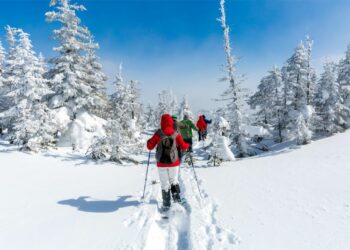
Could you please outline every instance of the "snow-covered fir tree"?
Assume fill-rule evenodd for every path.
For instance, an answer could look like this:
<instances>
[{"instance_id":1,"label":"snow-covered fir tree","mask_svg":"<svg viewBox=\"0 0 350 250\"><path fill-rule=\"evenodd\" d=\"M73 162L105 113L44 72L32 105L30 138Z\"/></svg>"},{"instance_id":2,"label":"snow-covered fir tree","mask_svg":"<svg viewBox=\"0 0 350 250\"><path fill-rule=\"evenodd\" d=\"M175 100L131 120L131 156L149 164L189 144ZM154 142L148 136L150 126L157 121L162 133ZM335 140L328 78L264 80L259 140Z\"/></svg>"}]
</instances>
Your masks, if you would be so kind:
<instances>
[{"instance_id":1,"label":"snow-covered fir tree","mask_svg":"<svg viewBox=\"0 0 350 250\"><path fill-rule=\"evenodd\" d=\"M58 41L59 46L55 47L54 51L58 52L59 55L49 60L52 66L46 75L55 94L51 99L51 108L65 107L70 110L74 120L78 112L86 111L93 113L99 108L103 108L104 103L104 99L103 95L105 78L101 71L101 67L97 62L97 58L93 52L99 45L92 41L92 36L88 28L81 25L81 20L77 17L76 12L86 10L84 6L70 3L70 0L51 0L50 6L56 8L56 10L47 12L46 17L48 22L58 22L62 24L59 28L54 30L54 39Z\"/></svg>"},{"instance_id":2,"label":"snow-covered fir tree","mask_svg":"<svg viewBox=\"0 0 350 250\"><path fill-rule=\"evenodd\" d=\"M315 70L312 66L312 58L313 40L308 36L306 36L305 44L306 54L307 52L306 65L307 63L306 70L307 78L306 89L306 93L307 105L311 105L313 104L312 102L314 98L315 91L316 85L316 74Z\"/></svg>"},{"instance_id":3,"label":"snow-covered fir tree","mask_svg":"<svg viewBox=\"0 0 350 250\"><path fill-rule=\"evenodd\" d=\"M123 133L123 129L120 124L117 120L110 119L107 122L105 126L104 125L105 131L105 136L99 137L95 137L93 143L88 150L87 154L94 160L108 160L113 161L119 164L124 164L124 162L132 162L137 163L137 161L130 156L129 148L125 147L125 144L128 143L124 134Z\"/></svg>"},{"instance_id":4,"label":"snow-covered fir tree","mask_svg":"<svg viewBox=\"0 0 350 250\"><path fill-rule=\"evenodd\" d=\"M311 141L312 129L311 119L313 115L314 111L312 106L308 104L307 98L309 77L308 64L308 51L305 47L302 41L296 48L292 56L287 61L282 70L283 82L284 117L284 123L285 121L283 136L286 139L296 139L298 144L306 144Z\"/></svg>"},{"instance_id":5,"label":"snow-covered fir tree","mask_svg":"<svg viewBox=\"0 0 350 250\"><path fill-rule=\"evenodd\" d=\"M113 83L115 86L115 91L110 97L110 103L111 109L112 109L110 113L112 114L111 118L119 120L125 115L125 107L126 91L126 87L124 83L124 80L122 76L122 64L120 64L119 67L118 71L116 75L115 80Z\"/></svg>"},{"instance_id":6,"label":"snow-covered fir tree","mask_svg":"<svg viewBox=\"0 0 350 250\"><path fill-rule=\"evenodd\" d=\"M7 95L14 87L18 85L21 80L20 75L21 72L18 66L19 61L21 56L18 50L17 40L16 38L18 30L7 25L6 30L6 36L9 47L9 52L4 64L3 69L2 77L1 98L1 102L2 108L1 106L0 122L3 129L7 129L8 133L12 128L12 120L14 116L10 116L8 111L6 114L4 112L8 110L9 108L14 106L14 96L9 96Z\"/></svg>"},{"instance_id":7,"label":"snow-covered fir tree","mask_svg":"<svg viewBox=\"0 0 350 250\"><path fill-rule=\"evenodd\" d=\"M130 80L126 87L126 98L125 102L126 106L126 118L122 121L122 125L126 132L127 132L128 142L132 144L139 149L141 148L142 139L141 141L142 119L143 113L141 105L139 100L140 96L140 91L138 85L139 85L138 81Z\"/></svg>"},{"instance_id":8,"label":"snow-covered fir tree","mask_svg":"<svg viewBox=\"0 0 350 250\"><path fill-rule=\"evenodd\" d=\"M342 99L342 103L346 106L344 107L350 108L350 44L349 44L346 51L345 56L339 63L338 67L339 71L337 80L340 86L340 91ZM350 122L350 114L349 114L346 119L346 123L347 127L349 126Z\"/></svg>"},{"instance_id":9,"label":"snow-covered fir tree","mask_svg":"<svg viewBox=\"0 0 350 250\"><path fill-rule=\"evenodd\" d=\"M133 80L129 80L131 81L126 85L126 106L127 112L129 115L131 120L132 119L137 119L140 117L141 111L141 106L139 102L140 92L138 85L139 85L138 81Z\"/></svg>"},{"instance_id":10,"label":"snow-covered fir tree","mask_svg":"<svg viewBox=\"0 0 350 250\"><path fill-rule=\"evenodd\" d=\"M231 127L230 130L230 137L233 141L236 146L236 149L238 157L244 157L249 155L248 150L248 146L246 140L247 133L244 129L244 118L241 112L241 105L242 101L241 90L238 86L238 83L235 74L235 66L236 62L234 56L233 58L229 34L229 28L226 23L225 4L225 0L220 0L220 6L221 16L219 20L224 34L224 48L226 56L227 65L226 66L227 75L226 79L229 83L229 87L222 95L222 100L229 101L226 107L228 111L227 113L228 115L227 117Z\"/></svg>"},{"instance_id":11,"label":"snow-covered fir tree","mask_svg":"<svg viewBox=\"0 0 350 250\"><path fill-rule=\"evenodd\" d=\"M167 113L172 115L178 113L177 99L173 92L170 90L162 90L158 95L158 99L157 114L156 119L158 120L158 124L159 124L161 116Z\"/></svg>"},{"instance_id":12,"label":"snow-covered fir tree","mask_svg":"<svg viewBox=\"0 0 350 250\"><path fill-rule=\"evenodd\" d=\"M0 89L3 85L3 78L4 68L6 53L1 41L0 39Z\"/></svg>"},{"instance_id":13,"label":"snow-covered fir tree","mask_svg":"<svg viewBox=\"0 0 350 250\"><path fill-rule=\"evenodd\" d=\"M147 122L147 128L152 129L157 128L159 125L159 121L157 119L157 115L155 109L149 104L148 104L145 109L144 115L145 119Z\"/></svg>"},{"instance_id":14,"label":"snow-covered fir tree","mask_svg":"<svg viewBox=\"0 0 350 250\"><path fill-rule=\"evenodd\" d=\"M5 75L7 81L15 80L5 94L12 99L11 106L7 110L3 112L4 117L11 121L11 129L8 133L7 138L12 142L18 145L22 146L22 148L36 151L41 148L45 148L54 142L53 136L55 129L51 122L48 111L45 98L51 92L44 77L45 69L42 58L37 57L34 51L28 34L19 29L15 29L8 27L7 31L11 43L15 42L15 47L12 59L8 62L11 67Z\"/></svg>"},{"instance_id":15,"label":"snow-covered fir tree","mask_svg":"<svg viewBox=\"0 0 350 250\"><path fill-rule=\"evenodd\" d=\"M3 78L5 62L6 53L1 41L0 42L0 113L4 111L6 108L6 102L4 85L4 78ZM0 135L4 134L3 133L3 125L0 117Z\"/></svg>"},{"instance_id":16,"label":"snow-covered fir tree","mask_svg":"<svg viewBox=\"0 0 350 250\"><path fill-rule=\"evenodd\" d=\"M138 99L138 95L136 92L136 83L132 83L132 86L124 84L124 81L122 75L122 66L120 65L119 70L116 76L116 79L114 83L117 91L110 96L111 115L104 127L106 135L99 137L95 137L93 142L88 151L88 153L93 159L98 160L103 159L113 161L122 164L126 161L137 162L132 158L130 156L130 152L137 153L141 150L141 145L142 143L140 134L141 132L137 117L139 115L137 111Z\"/></svg>"},{"instance_id":17,"label":"snow-covered fir tree","mask_svg":"<svg viewBox=\"0 0 350 250\"><path fill-rule=\"evenodd\" d=\"M136 144L140 143L141 123L142 114L141 105L139 101L140 93L137 81L132 80L125 84L122 74L122 65L120 65L119 70L116 76L116 79L114 83L116 87L116 91L111 97L111 102L113 117L110 119L117 120L120 124L122 129L127 137L128 144Z\"/></svg>"},{"instance_id":18,"label":"snow-covered fir tree","mask_svg":"<svg viewBox=\"0 0 350 250\"><path fill-rule=\"evenodd\" d=\"M281 142L282 140L282 133L283 123L282 108L283 110L282 101L281 89L282 83L282 78L280 69L278 67L274 66L272 70L269 71L268 75L263 78L258 86L258 91L254 95L250 97L249 103L252 108L257 110L256 116L257 116L256 121L257 125L260 125L268 129L272 129L275 135L274 136L276 141Z\"/></svg>"},{"instance_id":19,"label":"snow-covered fir tree","mask_svg":"<svg viewBox=\"0 0 350 250\"><path fill-rule=\"evenodd\" d=\"M185 96L184 96L179 106L179 112L178 110L179 120L181 120L183 119L185 114L192 119L194 119L194 115L193 112L192 112L189 104L187 95Z\"/></svg>"},{"instance_id":20,"label":"snow-covered fir tree","mask_svg":"<svg viewBox=\"0 0 350 250\"><path fill-rule=\"evenodd\" d=\"M94 49L98 49L98 44L94 43L91 36L90 41L90 45L87 50L85 57L85 67L84 73L82 77L89 86L90 88L90 94L86 95L88 99L85 106L85 109L96 115L100 117L106 118L105 112L107 105L108 101L105 84L106 84L107 78L102 70L102 65L98 62L99 60Z\"/></svg>"},{"instance_id":21,"label":"snow-covered fir tree","mask_svg":"<svg viewBox=\"0 0 350 250\"><path fill-rule=\"evenodd\" d=\"M317 90L314 101L316 109L317 119L316 125L317 123L316 131L321 132L331 135L335 133L344 131L346 128L346 120L349 113L349 109L343 105L342 100L340 89L337 80L337 65L333 62L329 61L324 64L324 71L321 76L320 80L318 81Z\"/></svg>"}]
</instances>

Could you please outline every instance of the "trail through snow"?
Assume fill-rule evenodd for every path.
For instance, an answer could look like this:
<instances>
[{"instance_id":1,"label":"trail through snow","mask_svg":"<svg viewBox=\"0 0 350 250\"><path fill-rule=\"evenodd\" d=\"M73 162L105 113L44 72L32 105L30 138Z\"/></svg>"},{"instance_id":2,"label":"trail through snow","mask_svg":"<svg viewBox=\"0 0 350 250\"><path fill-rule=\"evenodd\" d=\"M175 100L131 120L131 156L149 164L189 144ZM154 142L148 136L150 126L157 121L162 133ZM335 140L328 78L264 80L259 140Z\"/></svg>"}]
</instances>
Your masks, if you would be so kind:
<instances>
[{"instance_id":1,"label":"trail through snow","mask_svg":"<svg viewBox=\"0 0 350 250\"><path fill-rule=\"evenodd\" d=\"M185 163L180 166L180 174L179 179L182 195L187 201L189 208L186 210L178 204L172 204L170 211L169 219L163 219L158 210L162 202L160 188L159 184L150 184L145 195L145 199L144 204L140 206L133 216L125 221L125 226L137 226L138 232L134 244L121 248L134 250L139 249L167 249L165 250L179 249L183 250L190 249L233 249L234 245L239 241L231 230L223 228L217 220L216 217L218 206L206 193L200 184L201 180L199 179L200 190L203 195L203 199L201 199L197 185L191 167ZM151 183L158 179L158 172L156 167L150 167L149 179Z\"/></svg>"},{"instance_id":2,"label":"trail through snow","mask_svg":"<svg viewBox=\"0 0 350 250\"><path fill-rule=\"evenodd\" d=\"M67 249L102 250L117 249L128 250L151 249L195 249L286 250L333 249L337 250L350 249L350 189L349 182L350 170L349 166L350 130L302 147L296 147L292 145L278 145L268 153L247 159L224 163L219 167L209 167L205 158L208 141L195 145L195 166L203 199L200 198L192 167L182 164L180 172L180 182L182 193L190 207L190 212L186 212L180 207L174 206L169 220L163 220L157 209L161 203L161 196L158 173L155 162L151 162L144 203L140 201L147 164L120 166L109 162L97 163L88 160L82 155L69 149L61 148L44 153L32 154L21 152L6 142L0 141L0 248L15 250L56 250ZM139 156L139 161L147 161L147 153Z\"/></svg>"}]
</instances>

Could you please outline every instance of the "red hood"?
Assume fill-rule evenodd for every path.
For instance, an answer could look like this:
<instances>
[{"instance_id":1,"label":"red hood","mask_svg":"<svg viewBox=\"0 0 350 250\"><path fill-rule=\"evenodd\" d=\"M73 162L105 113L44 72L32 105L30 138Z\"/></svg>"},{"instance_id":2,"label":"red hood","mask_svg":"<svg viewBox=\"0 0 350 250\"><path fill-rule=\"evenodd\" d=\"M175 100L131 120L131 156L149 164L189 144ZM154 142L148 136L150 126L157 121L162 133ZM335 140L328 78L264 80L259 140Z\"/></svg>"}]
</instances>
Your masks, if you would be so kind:
<instances>
[{"instance_id":1,"label":"red hood","mask_svg":"<svg viewBox=\"0 0 350 250\"><path fill-rule=\"evenodd\" d=\"M167 135L171 135L176 131L173 128L174 121L173 121L172 117L168 114L164 114L161 118L161 128L163 132Z\"/></svg>"}]
</instances>

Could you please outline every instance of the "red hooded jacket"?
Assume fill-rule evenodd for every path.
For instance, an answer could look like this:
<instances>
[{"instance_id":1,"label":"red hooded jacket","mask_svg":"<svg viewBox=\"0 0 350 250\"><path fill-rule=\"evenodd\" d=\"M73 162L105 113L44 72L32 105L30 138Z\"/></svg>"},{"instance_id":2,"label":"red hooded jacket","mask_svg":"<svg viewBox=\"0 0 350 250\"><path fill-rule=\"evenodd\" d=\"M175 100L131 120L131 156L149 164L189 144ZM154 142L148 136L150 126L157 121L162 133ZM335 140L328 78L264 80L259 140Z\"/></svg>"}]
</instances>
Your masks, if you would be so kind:
<instances>
[{"instance_id":1,"label":"red hooded jacket","mask_svg":"<svg viewBox=\"0 0 350 250\"><path fill-rule=\"evenodd\" d=\"M202 132L206 130L207 129L207 125L205 121L203 116L201 116L203 115L199 116L199 120L197 121L197 125L196 123L198 129Z\"/></svg>"},{"instance_id":2,"label":"red hooded jacket","mask_svg":"<svg viewBox=\"0 0 350 250\"><path fill-rule=\"evenodd\" d=\"M173 127L173 121L172 117L168 114L164 114L161 119L161 129L165 135L170 136L176 132ZM150 150L154 149L158 144L160 141L160 135L156 132L147 142L147 148ZM187 150L189 146L189 144L185 143L181 135L179 133L176 137L176 143L180 148L183 151ZM157 166L160 167L175 167L180 165L180 159L177 160L177 161L171 164L165 164L157 162Z\"/></svg>"}]
</instances>

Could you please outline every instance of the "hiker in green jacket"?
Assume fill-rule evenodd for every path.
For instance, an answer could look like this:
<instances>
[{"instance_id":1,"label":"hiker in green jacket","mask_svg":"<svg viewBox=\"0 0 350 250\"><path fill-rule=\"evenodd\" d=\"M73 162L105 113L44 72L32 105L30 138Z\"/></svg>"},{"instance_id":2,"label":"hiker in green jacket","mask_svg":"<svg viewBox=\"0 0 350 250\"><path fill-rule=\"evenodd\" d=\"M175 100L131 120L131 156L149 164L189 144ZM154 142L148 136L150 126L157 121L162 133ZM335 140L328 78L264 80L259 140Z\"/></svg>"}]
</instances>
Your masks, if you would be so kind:
<instances>
[{"instance_id":1,"label":"hiker in green jacket","mask_svg":"<svg viewBox=\"0 0 350 250\"><path fill-rule=\"evenodd\" d=\"M196 131L198 131L198 129L189 118L188 115L184 115L184 118L179 124L180 133L186 143L190 144L189 151L192 152L192 143L193 145L192 136L192 129Z\"/></svg>"}]
</instances>

